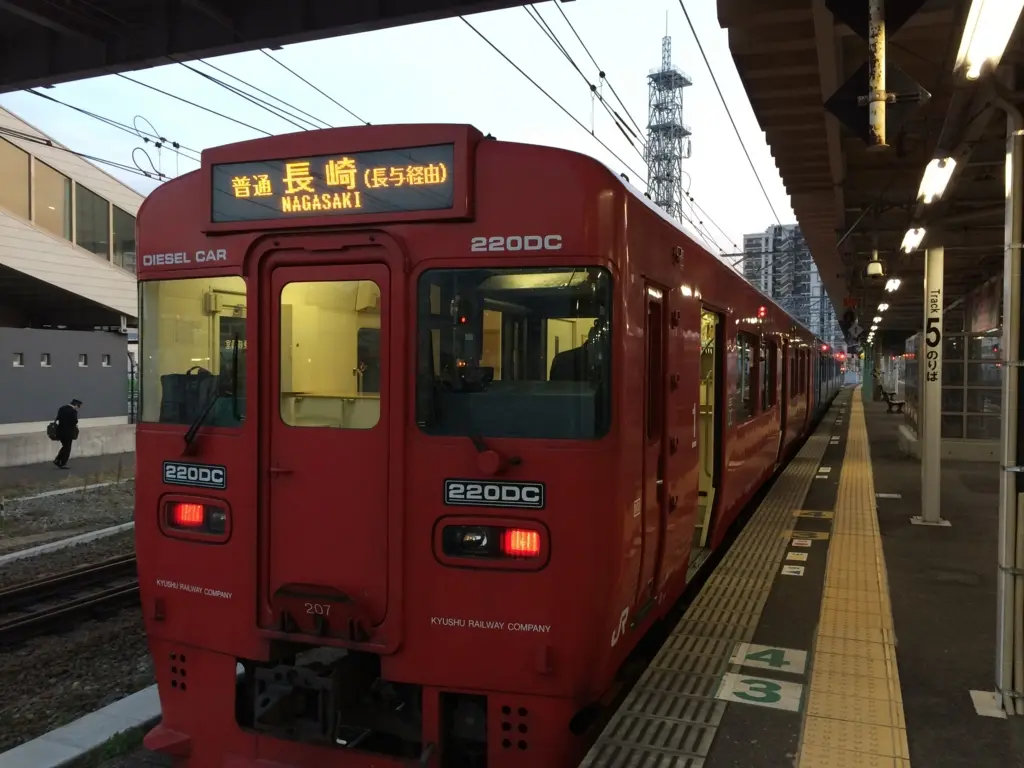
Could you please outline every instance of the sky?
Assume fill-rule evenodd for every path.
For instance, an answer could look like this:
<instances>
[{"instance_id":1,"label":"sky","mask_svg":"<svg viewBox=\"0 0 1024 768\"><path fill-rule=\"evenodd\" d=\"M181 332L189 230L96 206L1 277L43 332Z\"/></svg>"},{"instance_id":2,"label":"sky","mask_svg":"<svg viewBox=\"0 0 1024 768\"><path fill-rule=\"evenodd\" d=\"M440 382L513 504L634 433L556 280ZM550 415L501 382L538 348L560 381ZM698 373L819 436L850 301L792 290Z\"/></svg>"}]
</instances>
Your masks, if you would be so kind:
<instances>
[{"instance_id":1,"label":"sky","mask_svg":"<svg viewBox=\"0 0 1024 768\"><path fill-rule=\"evenodd\" d=\"M466 18L584 125L580 127L458 18L286 46L272 54L361 118L372 123L468 123L499 139L560 147L589 154L636 181L647 174L637 143L632 147L592 95L588 86L522 7L470 16ZM647 73L660 66L662 36L671 34L673 63L691 77L694 84L684 90L684 120L692 130L692 157L683 161L683 185L710 220L703 219L712 246L729 253L742 250L742 234L762 231L777 221L752 171L677 1L669 0L580 0L559 4L634 120L645 128L648 110ZM104 76L44 89L45 94L128 125L134 124L194 150L259 137L262 133L179 102L116 76ZM758 174L782 223L795 221L790 203L730 55L726 31L718 26L715 2L690 2L687 10ZM149 171L141 139L27 92L0 95L0 104L73 150L134 167L136 161ZM294 132L298 128L176 63L130 74L134 78L274 134ZM357 120L256 50L207 60L332 125L354 125ZM598 82L597 70L552 1L534 5L591 83ZM170 177L196 169L198 163L150 146L146 149L154 167ZM105 166L108 171L145 195L159 182ZM190 65L244 89L242 85L195 61ZM607 84L603 91L606 102L619 108ZM590 128L619 158L609 153L589 134Z\"/></svg>"}]
</instances>

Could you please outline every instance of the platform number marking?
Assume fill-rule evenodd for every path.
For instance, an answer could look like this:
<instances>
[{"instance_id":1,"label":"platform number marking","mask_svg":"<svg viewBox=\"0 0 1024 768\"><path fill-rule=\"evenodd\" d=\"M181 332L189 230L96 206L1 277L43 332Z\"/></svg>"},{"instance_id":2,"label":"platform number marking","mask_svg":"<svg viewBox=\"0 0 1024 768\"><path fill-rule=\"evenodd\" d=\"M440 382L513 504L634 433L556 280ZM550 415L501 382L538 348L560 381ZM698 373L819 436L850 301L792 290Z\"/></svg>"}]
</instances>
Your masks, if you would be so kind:
<instances>
[{"instance_id":1,"label":"platform number marking","mask_svg":"<svg viewBox=\"0 0 1024 768\"><path fill-rule=\"evenodd\" d=\"M788 552L786 556L786 560L791 561L796 561L800 562L807 561L808 557L808 553L804 552Z\"/></svg>"},{"instance_id":2,"label":"platform number marking","mask_svg":"<svg viewBox=\"0 0 1024 768\"><path fill-rule=\"evenodd\" d=\"M789 576L804 576L805 566L785 565L782 567L781 574Z\"/></svg>"},{"instance_id":3,"label":"platform number marking","mask_svg":"<svg viewBox=\"0 0 1024 768\"><path fill-rule=\"evenodd\" d=\"M798 539L796 538L792 540L791 545L795 547L808 548L812 546L812 542L807 539Z\"/></svg>"},{"instance_id":4,"label":"platform number marking","mask_svg":"<svg viewBox=\"0 0 1024 768\"><path fill-rule=\"evenodd\" d=\"M725 673L715 695L716 699L796 712L800 712L803 696L803 685L798 683L757 678L735 673Z\"/></svg>"},{"instance_id":5,"label":"platform number marking","mask_svg":"<svg viewBox=\"0 0 1024 768\"><path fill-rule=\"evenodd\" d=\"M730 664L758 668L778 670L800 675L804 674L807 661L807 652L799 650L748 643L737 643L730 660Z\"/></svg>"}]
</instances>

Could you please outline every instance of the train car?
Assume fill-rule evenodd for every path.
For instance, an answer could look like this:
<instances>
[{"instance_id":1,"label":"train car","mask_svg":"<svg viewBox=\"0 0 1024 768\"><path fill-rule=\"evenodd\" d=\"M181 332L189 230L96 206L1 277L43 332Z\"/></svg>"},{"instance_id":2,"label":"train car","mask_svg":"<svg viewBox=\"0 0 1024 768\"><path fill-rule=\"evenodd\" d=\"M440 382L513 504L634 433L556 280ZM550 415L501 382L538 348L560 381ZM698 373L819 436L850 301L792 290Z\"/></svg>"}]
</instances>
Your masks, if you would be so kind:
<instances>
[{"instance_id":1,"label":"train car","mask_svg":"<svg viewBox=\"0 0 1024 768\"><path fill-rule=\"evenodd\" d=\"M249 141L203 151L201 169L166 183L148 197L137 217L141 306L141 406L137 433L136 536L141 596L164 716L145 743L190 768L456 766L574 766L594 737L583 715L605 700L641 638L664 616L747 502L793 451L839 386L831 351L614 173L590 157L560 149L497 141L466 125L407 125L329 129Z\"/></svg>"}]
</instances>

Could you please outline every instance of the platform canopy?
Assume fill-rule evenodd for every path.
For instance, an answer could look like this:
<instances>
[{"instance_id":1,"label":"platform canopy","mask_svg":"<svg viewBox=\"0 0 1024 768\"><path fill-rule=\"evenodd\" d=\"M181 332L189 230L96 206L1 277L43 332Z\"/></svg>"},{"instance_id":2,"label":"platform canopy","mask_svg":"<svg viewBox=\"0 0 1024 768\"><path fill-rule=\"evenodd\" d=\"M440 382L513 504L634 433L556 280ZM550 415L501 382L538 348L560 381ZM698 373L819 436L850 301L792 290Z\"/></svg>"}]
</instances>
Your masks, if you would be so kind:
<instances>
[{"instance_id":1,"label":"platform canopy","mask_svg":"<svg viewBox=\"0 0 1024 768\"><path fill-rule=\"evenodd\" d=\"M525 5L523 0L264 0L88 0L0 0L0 93L168 63L170 55L181 61L222 55L455 16Z\"/></svg>"},{"instance_id":2,"label":"platform canopy","mask_svg":"<svg viewBox=\"0 0 1024 768\"><path fill-rule=\"evenodd\" d=\"M886 12L894 16L898 8L919 6L888 40L887 59L931 94L925 104L908 110L901 128L888 134L889 149L871 152L861 139L822 106L869 57L865 39L834 17L824 0L717 0L720 25L727 30L730 50L825 285L840 317L846 303L858 302L858 316L869 321L880 301L889 303L881 341L894 331L902 339L923 324L923 253L902 254L899 247L917 208L917 194L925 166L938 152L967 151L944 200L928 207L925 223L944 226L946 301L953 302L1002 269L1006 114L990 105L991 96L981 88L956 88L953 67L969 2L963 0L887 1ZM864 270L875 246L888 274L902 278L899 291L885 293L884 281L865 281ZM1020 59L1019 40L1014 40L1002 60L1011 77L1006 85L1013 91L1012 75ZM868 1L827 4L861 7L866 18Z\"/></svg>"}]
</instances>

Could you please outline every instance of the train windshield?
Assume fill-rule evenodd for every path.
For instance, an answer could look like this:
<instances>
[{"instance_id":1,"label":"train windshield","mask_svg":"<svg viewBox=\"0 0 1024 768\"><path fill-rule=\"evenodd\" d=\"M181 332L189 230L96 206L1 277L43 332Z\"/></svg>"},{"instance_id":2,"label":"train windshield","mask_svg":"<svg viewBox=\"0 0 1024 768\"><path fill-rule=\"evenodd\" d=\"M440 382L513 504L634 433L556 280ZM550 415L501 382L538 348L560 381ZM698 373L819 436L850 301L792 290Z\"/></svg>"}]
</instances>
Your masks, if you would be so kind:
<instances>
[{"instance_id":1,"label":"train windshield","mask_svg":"<svg viewBox=\"0 0 1024 768\"><path fill-rule=\"evenodd\" d=\"M141 282L141 421L191 426L201 419L206 426L239 427L244 419L246 387L246 318L247 306L246 283L242 277L210 277Z\"/></svg>"},{"instance_id":2,"label":"train windshield","mask_svg":"<svg viewBox=\"0 0 1024 768\"><path fill-rule=\"evenodd\" d=\"M527 268L503 269L435 269L424 272L418 282L417 420L421 430L434 435L583 440L601 438L609 429L611 414L611 327L612 279L608 271L599 267Z\"/></svg>"}]
</instances>

